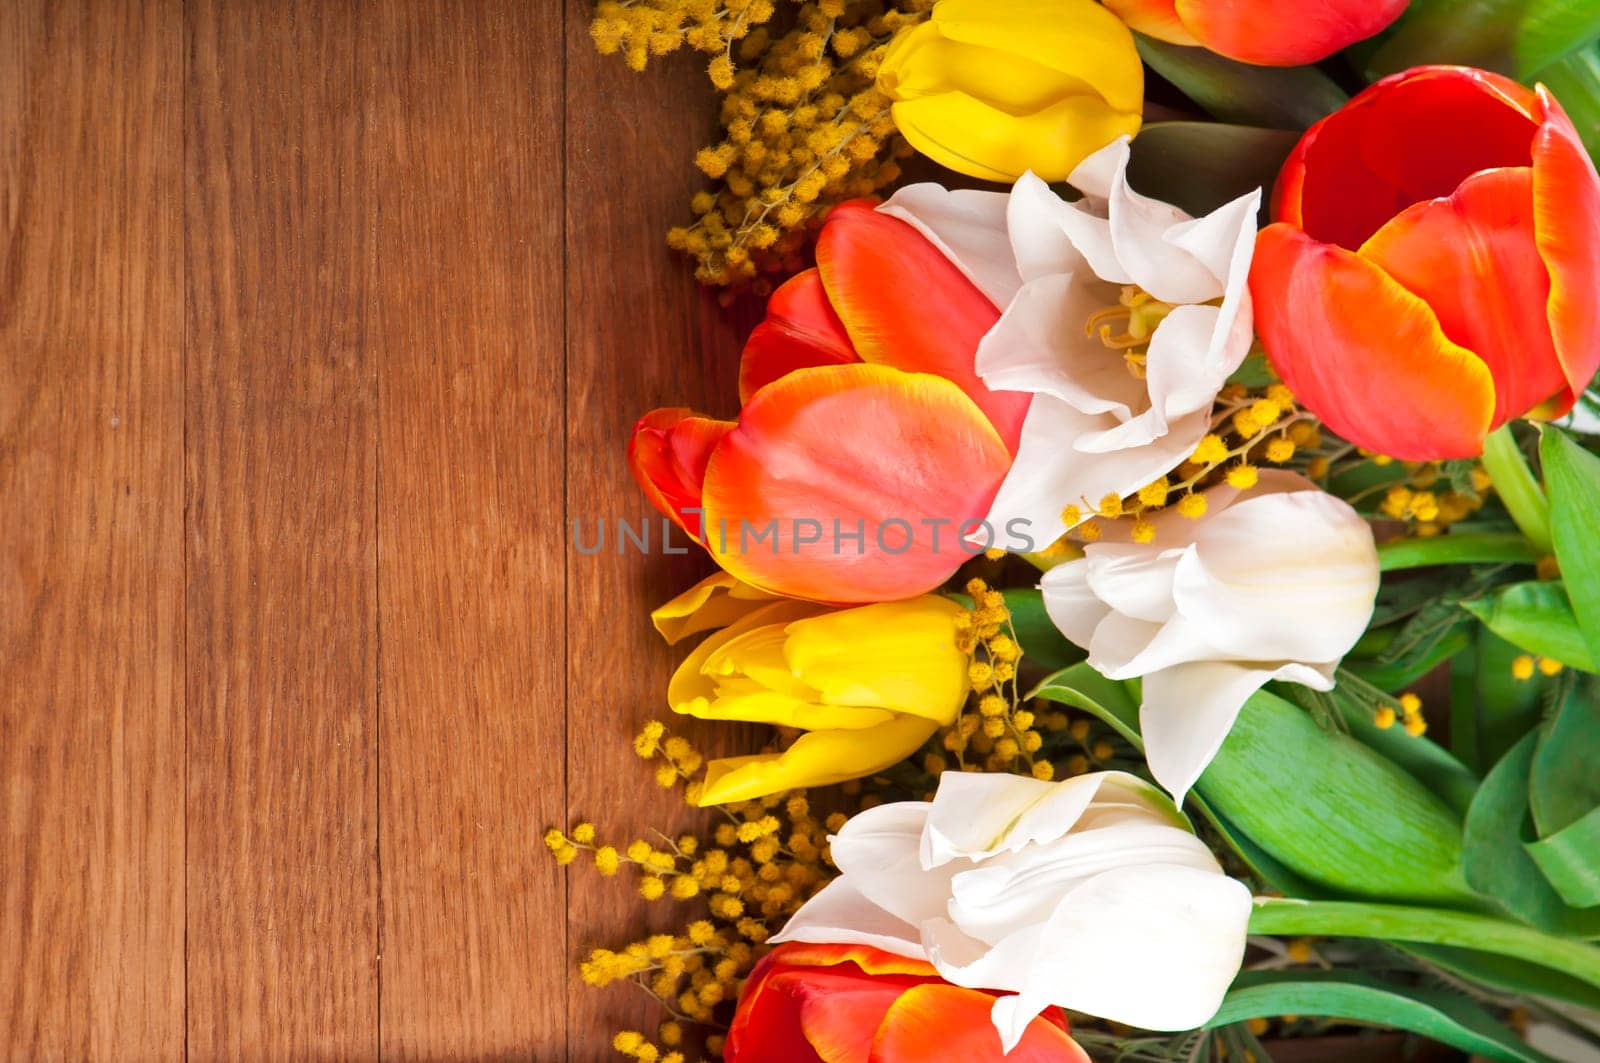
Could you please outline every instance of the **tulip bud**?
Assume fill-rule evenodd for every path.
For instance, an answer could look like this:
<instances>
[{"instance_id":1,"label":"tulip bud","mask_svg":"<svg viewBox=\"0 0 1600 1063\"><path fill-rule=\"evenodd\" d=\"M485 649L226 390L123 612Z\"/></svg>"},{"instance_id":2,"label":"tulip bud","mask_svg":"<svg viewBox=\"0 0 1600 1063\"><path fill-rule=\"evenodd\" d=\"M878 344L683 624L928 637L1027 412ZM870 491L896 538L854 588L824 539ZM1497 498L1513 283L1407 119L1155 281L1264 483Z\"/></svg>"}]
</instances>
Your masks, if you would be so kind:
<instances>
[{"instance_id":1,"label":"tulip bud","mask_svg":"<svg viewBox=\"0 0 1600 1063\"><path fill-rule=\"evenodd\" d=\"M702 642L677 670L669 684L668 699L674 711L706 719L735 720L797 728L807 732L783 752L710 762L699 804L706 805L751 799L794 788L826 785L868 775L906 758L959 713L968 693L967 656L957 648L956 620L965 610L947 598L930 596L847 609L831 609L816 604L711 593L706 585L729 579L719 574L657 610L657 623L699 629L695 611L709 611L728 625Z\"/></svg>"},{"instance_id":2,"label":"tulip bud","mask_svg":"<svg viewBox=\"0 0 1600 1063\"><path fill-rule=\"evenodd\" d=\"M1173 44L1203 47L1238 61L1260 65L1289 66L1314 63L1385 28L1404 11L1408 0L1306 0L1294 7L1293 17L1287 17L1280 0L1106 0L1106 6L1123 18L1132 29Z\"/></svg>"},{"instance_id":3,"label":"tulip bud","mask_svg":"<svg viewBox=\"0 0 1600 1063\"><path fill-rule=\"evenodd\" d=\"M937 0L930 19L901 32L892 43L879 70L878 86L895 101L891 112L900 131L915 148L943 166L979 178L1010 182L1030 170L1047 181L1064 180L1085 157L1119 137L1136 133L1142 119L1143 69L1130 32L1117 17L1092 0Z\"/></svg>"}]
</instances>

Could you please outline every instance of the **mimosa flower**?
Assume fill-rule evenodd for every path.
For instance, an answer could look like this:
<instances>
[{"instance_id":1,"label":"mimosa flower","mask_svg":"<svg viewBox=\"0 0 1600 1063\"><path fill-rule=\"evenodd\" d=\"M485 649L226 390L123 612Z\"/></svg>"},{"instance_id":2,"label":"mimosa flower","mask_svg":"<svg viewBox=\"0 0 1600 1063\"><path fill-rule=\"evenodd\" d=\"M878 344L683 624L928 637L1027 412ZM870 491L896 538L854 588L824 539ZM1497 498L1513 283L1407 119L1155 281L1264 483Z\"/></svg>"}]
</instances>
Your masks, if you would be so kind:
<instances>
[{"instance_id":1,"label":"mimosa flower","mask_svg":"<svg viewBox=\"0 0 1600 1063\"><path fill-rule=\"evenodd\" d=\"M1102 498L1127 496L1173 469L1191 454L1207 432L1216 395L1246 356L1252 343L1252 311L1247 285L1260 192L1252 192L1199 219L1132 191L1127 182L1128 143L1121 139L1089 157L1070 177L1084 198L1067 204L1034 175L1024 175L1009 195L915 185L898 192L882 209L914 224L941 248L1005 313L979 344L976 368L990 388L1033 393L1016 460L986 518L996 528L1023 517L1037 540L1046 544L1067 530L1064 507L1080 507L1088 517Z\"/></svg>"},{"instance_id":2,"label":"mimosa flower","mask_svg":"<svg viewBox=\"0 0 1600 1063\"><path fill-rule=\"evenodd\" d=\"M1343 438L1387 456L1418 461L1476 456L1487 433L1519 415L1557 417L1570 409L1600 365L1600 180L1569 118L1543 86L1532 92L1499 75L1461 67L1421 67L1384 79L1311 128L1289 157L1275 190L1274 224L1261 231L1251 281L1261 339L1278 374L1306 406Z\"/></svg>"},{"instance_id":3,"label":"mimosa flower","mask_svg":"<svg viewBox=\"0 0 1600 1063\"><path fill-rule=\"evenodd\" d=\"M1141 122L1144 71L1131 34L1120 20L1092 0L937 0L930 19L902 31L892 43L878 74L878 85L894 102L891 113L899 130L916 149L949 169L988 180L1013 181L1029 170L1050 181L1064 179L1086 156L1120 136L1136 134Z\"/></svg>"},{"instance_id":4,"label":"mimosa flower","mask_svg":"<svg viewBox=\"0 0 1600 1063\"><path fill-rule=\"evenodd\" d=\"M963 1063L1091 1063L1089 1058L1068 1034L1065 1018L1054 1008L1032 1021L1013 1050L1004 1052L999 1038L987 1019L995 997L991 993L955 986L940 979L931 965L861 945L789 944L775 949L758 964L745 986L726 1041L723 1057L730 1063L927 1063L931 1060L959 1060Z\"/></svg>"},{"instance_id":5,"label":"mimosa flower","mask_svg":"<svg viewBox=\"0 0 1600 1063\"><path fill-rule=\"evenodd\" d=\"M835 207L818 239L818 268L800 274L773 294L766 320L749 337L741 370L742 411L737 422L715 420L682 408L653 410L638 422L629 446L629 464L651 501L704 545L724 569L744 582L772 593L823 602L882 602L934 590L972 555L958 547L954 529L983 518L1011 461L1029 399L988 389L973 368L978 342L998 318L998 309L914 228L860 202Z\"/></svg>"},{"instance_id":6,"label":"mimosa flower","mask_svg":"<svg viewBox=\"0 0 1600 1063\"><path fill-rule=\"evenodd\" d=\"M783 752L711 761L699 799L702 805L736 802L796 788L826 785L871 774L910 756L940 727L953 722L968 693L968 656L957 647L956 620L967 611L947 598L931 596L838 610L798 601L769 601L723 593L719 574L655 611L657 627L677 634L705 628L697 614L708 611L725 626L702 642L674 673L667 696L674 711L704 719L733 720L796 728L806 732Z\"/></svg>"},{"instance_id":7,"label":"mimosa flower","mask_svg":"<svg viewBox=\"0 0 1600 1063\"><path fill-rule=\"evenodd\" d=\"M1287 9L1280 0L1106 0L1106 6L1139 32L1178 45L1199 46L1240 61L1259 65L1292 66L1317 62L1358 41L1371 37L1392 23L1405 10L1408 0L1304 0Z\"/></svg>"},{"instance_id":8,"label":"mimosa flower","mask_svg":"<svg viewBox=\"0 0 1600 1063\"><path fill-rule=\"evenodd\" d=\"M990 1015L1006 1047L1016 1046L1039 1014L1052 1004L1151 1030L1197 1028L1214 1014L1241 964L1252 901L1247 887L1227 875L1169 800L1148 783L1121 772L1103 772L1051 783L1007 774L942 774L934 801L889 804L857 814L832 840L831 852L841 875L794 915L775 940L865 945L931 963L940 976L957 985L1008 993L995 1001Z\"/></svg>"},{"instance_id":9,"label":"mimosa flower","mask_svg":"<svg viewBox=\"0 0 1600 1063\"><path fill-rule=\"evenodd\" d=\"M1151 773L1180 803L1222 744L1246 699L1270 678L1295 682L1320 690L1333 689L1335 668L1369 625L1379 582L1378 559L1370 527L1349 505L1290 472L1261 471L1257 486L1247 492L1223 485L1205 493L1205 514L1193 520L1172 509L1152 517L1154 541L1087 544L1083 557L1050 569L1040 584L1051 621L1071 640L1089 651L1089 664L1110 679L1142 678L1141 732Z\"/></svg>"}]
</instances>

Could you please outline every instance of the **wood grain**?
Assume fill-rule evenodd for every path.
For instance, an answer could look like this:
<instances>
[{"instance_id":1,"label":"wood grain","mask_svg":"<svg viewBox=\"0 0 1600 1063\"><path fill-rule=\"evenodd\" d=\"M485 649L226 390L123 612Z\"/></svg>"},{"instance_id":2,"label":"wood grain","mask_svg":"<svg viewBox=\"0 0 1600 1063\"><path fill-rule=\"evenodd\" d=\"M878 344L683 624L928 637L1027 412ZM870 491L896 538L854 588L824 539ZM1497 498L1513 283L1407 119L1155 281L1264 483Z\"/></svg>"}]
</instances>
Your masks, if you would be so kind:
<instances>
[{"instance_id":1,"label":"wood grain","mask_svg":"<svg viewBox=\"0 0 1600 1063\"><path fill-rule=\"evenodd\" d=\"M370 1059L377 1048L377 674L376 515L377 443L375 357L366 331L371 224L357 7L353 2L193 0L188 7L186 171L187 309L188 922L188 1049L192 1059Z\"/></svg>"},{"instance_id":2,"label":"wood grain","mask_svg":"<svg viewBox=\"0 0 1600 1063\"><path fill-rule=\"evenodd\" d=\"M682 405L729 417L737 410L737 352L752 322L749 305L730 314L694 282L689 264L664 247L665 226L685 217L689 198L705 181L692 167L693 152L711 136L715 102L699 56L683 55L655 64L644 77L629 71L617 56L598 56L586 35L590 6L585 0L569 0L567 96L568 360L568 519L581 521L584 544L593 547L600 521L608 528L605 548L594 554L567 552L571 656L567 674L568 730L567 765L570 818L593 820L609 838L625 840L697 821L661 791L631 749L631 738L647 720L669 716L664 695L672 667L682 655L663 644L649 623L648 612L711 570L698 547L670 557L661 553L660 522L626 469L625 446L634 421L652 407ZM659 901L649 913L622 879L601 879L579 864L570 869L570 969L595 946L619 944L643 926L658 928L685 921L670 901ZM651 1031L662 1016L655 1004L630 985L595 990L568 973L569 1059L604 1059L610 1033L622 1027ZM651 522L651 555L617 550L617 521ZM709 749L731 749L745 736L738 728L699 726L675 726Z\"/></svg>"},{"instance_id":3,"label":"wood grain","mask_svg":"<svg viewBox=\"0 0 1600 1063\"><path fill-rule=\"evenodd\" d=\"M181 9L171 2L126 6L11 1L0 5L0 1059L179 1058L183 1049L183 667L182 476Z\"/></svg>"},{"instance_id":4,"label":"wood grain","mask_svg":"<svg viewBox=\"0 0 1600 1063\"><path fill-rule=\"evenodd\" d=\"M372 192L379 216L368 335L380 382L379 601L381 674L380 800L382 905L381 1054L387 1059L588 1058L565 1055L566 1017L560 977L565 958L565 885L539 841L544 828L565 818L564 740L565 576L561 521L564 455L561 0L466 5L453 0L397 0L378 9L364 29Z\"/></svg>"}]
</instances>

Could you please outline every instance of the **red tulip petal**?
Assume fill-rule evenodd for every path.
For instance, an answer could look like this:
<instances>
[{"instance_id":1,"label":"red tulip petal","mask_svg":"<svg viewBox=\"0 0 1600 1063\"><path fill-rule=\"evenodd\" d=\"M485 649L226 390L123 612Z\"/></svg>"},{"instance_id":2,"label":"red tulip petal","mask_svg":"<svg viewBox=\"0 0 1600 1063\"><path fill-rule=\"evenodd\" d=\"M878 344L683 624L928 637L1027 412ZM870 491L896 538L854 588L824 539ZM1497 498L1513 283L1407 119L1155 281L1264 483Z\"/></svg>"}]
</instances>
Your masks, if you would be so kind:
<instances>
[{"instance_id":1,"label":"red tulip petal","mask_svg":"<svg viewBox=\"0 0 1600 1063\"><path fill-rule=\"evenodd\" d=\"M1009 466L1010 453L981 412L952 382L929 374L906 373L880 365L859 364L801 369L762 389L744 409L738 426L716 447L706 471L703 495L707 544L725 570L748 583L777 594L826 602L876 602L904 598L937 588L969 555L955 533L962 521L982 519ZM840 538L860 531L864 539Z\"/></svg>"},{"instance_id":2,"label":"red tulip petal","mask_svg":"<svg viewBox=\"0 0 1600 1063\"><path fill-rule=\"evenodd\" d=\"M735 427L734 423L705 417L685 408L662 408L650 412L637 422L627 448L627 460L635 478L653 505L696 539L702 541L700 514L685 511L701 507L701 489L710 455L720 441Z\"/></svg>"},{"instance_id":3,"label":"red tulip petal","mask_svg":"<svg viewBox=\"0 0 1600 1063\"><path fill-rule=\"evenodd\" d=\"M1537 91L1546 116L1535 140L1533 170L1534 225L1538 248L1550 275L1549 324L1565 376L1567 394L1563 395L1551 414L1564 413L1588 385L1600 364L1600 179L1571 122L1557 101L1541 85Z\"/></svg>"},{"instance_id":4,"label":"red tulip petal","mask_svg":"<svg viewBox=\"0 0 1600 1063\"><path fill-rule=\"evenodd\" d=\"M1200 46L1201 42L1191 33L1180 18L1173 0L1104 0L1104 5L1119 17L1133 30L1158 39L1183 46Z\"/></svg>"},{"instance_id":5,"label":"red tulip petal","mask_svg":"<svg viewBox=\"0 0 1600 1063\"><path fill-rule=\"evenodd\" d=\"M1323 0L1298 6L1288 18L1281 0L1176 0L1176 12L1191 34L1208 49L1243 62L1261 65L1290 66L1314 63L1355 42L1371 37L1393 22L1405 8L1408 0Z\"/></svg>"},{"instance_id":6,"label":"red tulip petal","mask_svg":"<svg viewBox=\"0 0 1600 1063\"><path fill-rule=\"evenodd\" d=\"M931 964L861 944L839 944L790 942L784 944L771 955L781 955L782 963L792 966L824 966L851 964L872 975L902 975L918 978L938 978L937 972Z\"/></svg>"},{"instance_id":7,"label":"red tulip petal","mask_svg":"<svg viewBox=\"0 0 1600 1063\"><path fill-rule=\"evenodd\" d=\"M818 267L831 302L862 361L904 370L936 374L957 384L984 413L1014 453L1030 394L989 390L973 368L978 343L999 318L999 311L937 247L904 221L877 211L868 203L857 201L835 206L820 234L817 247Z\"/></svg>"},{"instance_id":8,"label":"red tulip petal","mask_svg":"<svg viewBox=\"0 0 1600 1063\"><path fill-rule=\"evenodd\" d=\"M925 983L906 990L889 1007L871 1047L870 1063L921 1063L935 1059L943 1063L1089 1063L1089 1057L1061 1027L1041 1017L1032 1021L1010 1053L1004 1053L1000 1037L989 1016L996 997L988 993L943 983Z\"/></svg>"},{"instance_id":9,"label":"red tulip petal","mask_svg":"<svg viewBox=\"0 0 1600 1063\"><path fill-rule=\"evenodd\" d=\"M1268 225L1259 235L1250 280L1257 329L1275 370L1298 398L1334 431L1353 443L1405 460L1427 460L1476 456L1490 425L1495 401L1493 376L1478 357L1447 339L1431 309L1369 261L1341 248L1322 244L1287 224Z\"/></svg>"},{"instance_id":10,"label":"red tulip petal","mask_svg":"<svg viewBox=\"0 0 1600 1063\"><path fill-rule=\"evenodd\" d=\"M795 275L773 292L767 306L765 319L754 329L746 343L741 360L739 386L741 402L746 402L763 386L798 368L823 365L859 362L844 326L830 305L818 271L812 268Z\"/></svg>"},{"instance_id":11,"label":"red tulip petal","mask_svg":"<svg viewBox=\"0 0 1600 1063\"><path fill-rule=\"evenodd\" d=\"M1417 68L1379 81L1308 130L1284 167L1275 197L1276 218L1302 227L1317 240L1356 250L1394 214L1420 200L1449 195L1469 175L1483 169L1530 165L1539 104L1532 94L1507 78L1471 68L1433 66Z\"/></svg>"},{"instance_id":12,"label":"red tulip petal","mask_svg":"<svg viewBox=\"0 0 1600 1063\"><path fill-rule=\"evenodd\" d=\"M1532 209L1534 174L1527 167L1483 171L1466 179L1451 196L1412 204L1381 228L1359 251L1396 281L1430 305L1448 339L1478 355L1489 367L1496 388L1495 426L1527 412L1564 387L1565 379L1550 336L1546 313L1551 284L1536 244Z\"/></svg>"}]
</instances>

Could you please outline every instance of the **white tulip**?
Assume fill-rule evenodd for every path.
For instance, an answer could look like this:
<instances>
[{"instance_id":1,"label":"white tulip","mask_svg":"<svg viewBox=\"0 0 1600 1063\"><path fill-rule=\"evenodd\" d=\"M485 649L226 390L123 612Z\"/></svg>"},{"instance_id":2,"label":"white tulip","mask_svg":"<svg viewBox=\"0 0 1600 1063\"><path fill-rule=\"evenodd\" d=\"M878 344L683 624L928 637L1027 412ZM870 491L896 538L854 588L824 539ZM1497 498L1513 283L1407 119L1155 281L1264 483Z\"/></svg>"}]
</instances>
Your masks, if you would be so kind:
<instances>
[{"instance_id":1,"label":"white tulip","mask_svg":"<svg viewBox=\"0 0 1600 1063\"><path fill-rule=\"evenodd\" d=\"M1247 279L1254 246L1259 189L1200 219L1132 191L1125 176L1129 147L1125 137L1089 156L1068 179L1084 196L1068 204L1031 172L1020 178L1009 195L918 184L901 190L879 209L910 222L934 242L1004 313L977 349L976 369L990 388L1034 393L1022 431L1018 455L987 516L991 528L1024 518L1038 543L1049 543L1068 529L1061 516L1069 503L1090 511L1106 495L1126 496L1167 473L1189 456L1207 431L1215 396L1248 353L1254 336ZM1139 354L1130 360L1108 335L1119 329Z\"/></svg>"},{"instance_id":2,"label":"white tulip","mask_svg":"<svg viewBox=\"0 0 1600 1063\"><path fill-rule=\"evenodd\" d=\"M794 915L775 940L865 944L931 963L944 979L960 986L1013 993L997 999L991 1015L1007 1051L1015 1045L1030 1021L1050 1004L1157 1031L1197 1028L1213 1015L1242 963L1252 899L1245 885L1227 876L1172 803L1153 786L1123 772L1103 772L1051 783L1013 775L950 772L942 774L934 801L884 805L858 814L832 840L832 856L842 874Z\"/></svg>"},{"instance_id":3,"label":"white tulip","mask_svg":"<svg viewBox=\"0 0 1600 1063\"><path fill-rule=\"evenodd\" d=\"M1256 487L1243 493L1225 485L1206 492L1207 513L1195 521L1167 509L1152 519L1156 535L1151 543L1103 542L1086 545L1083 557L1050 569L1041 582L1045 607L1065 637L1088 650L1090 665L1110 679L1144 678L1140 724L1150 771L1179 803L1219 749L1246 699L1270 678L1297 682L1322 691L1333 688L1336 665L1366 630L1381 577L1371 527L1347 504L1292 473L1264 470Z\"/></svg>"}]
</instances>

